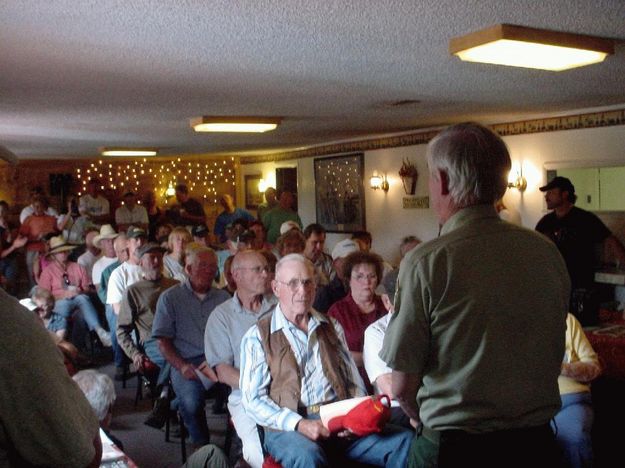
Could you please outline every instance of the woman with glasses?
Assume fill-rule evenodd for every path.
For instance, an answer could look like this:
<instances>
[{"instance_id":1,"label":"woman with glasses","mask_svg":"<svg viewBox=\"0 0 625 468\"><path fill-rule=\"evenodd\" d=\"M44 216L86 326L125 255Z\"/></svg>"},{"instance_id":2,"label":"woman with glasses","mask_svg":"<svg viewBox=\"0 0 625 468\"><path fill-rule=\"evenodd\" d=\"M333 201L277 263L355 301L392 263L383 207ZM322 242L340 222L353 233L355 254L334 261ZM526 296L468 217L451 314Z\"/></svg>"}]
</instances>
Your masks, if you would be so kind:
<instances>
[{"instance_id":1,"label":"woman with glasses","mask_svg":"<svg viewBox=\"0 0 625 468\"><path fill-rule=\"evenodd\" d=\"M363 359L364 333L367 327L387 313L380 296L375 293L383 271L383 261L381 257L374 253L358 251L348 255L345 259L343 268L346 286L349 291L345 297L332 305L327 314L336 319L344 329L347 343L350 351L369 392L373 393L373 389L367 377L364 367Z\"/></svg>"},{"instance_id":2,"label":"woman with glasses","mask_svg":"<svg viewBox=\"0 0 625 468\"><path fill-rule=\"evenodd\" d=\"M39 278L39 286L51 291L56 301L54 311L63 318L64 322L60 328L66 329L67 320L75 310L79 310L83 315L85 321L91 331L95 331L104 346L111 347L111 341L110 334L102 327L96 310L87 293L89 289L90 280L85 269L77 263L68 261L69 252L76 247L68 244L62 236L50 238L50 246L47 256L50 262L43 270Z\"/></svg>"}]
</instances>

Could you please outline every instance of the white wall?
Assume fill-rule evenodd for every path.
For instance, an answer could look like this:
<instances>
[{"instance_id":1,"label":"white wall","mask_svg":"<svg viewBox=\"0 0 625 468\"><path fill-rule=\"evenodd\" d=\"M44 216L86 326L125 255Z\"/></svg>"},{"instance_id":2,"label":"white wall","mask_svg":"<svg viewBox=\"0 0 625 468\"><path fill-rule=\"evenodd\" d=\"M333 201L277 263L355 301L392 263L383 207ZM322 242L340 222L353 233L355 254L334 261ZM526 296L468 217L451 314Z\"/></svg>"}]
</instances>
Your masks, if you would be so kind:
<instances>
[{"instance_id":1,"label":"white wall","mask_svg":"<svg viewBox=\"0 0 625 468\"><path fill-rule=\"evenodd\" d=\"M513 136L503 138L509 147L513 163L513 172L521 165L529 185L523 194L514 189L509 189L504 200L509 209L519 211L525 226L532 228L546 212L542 194L537 188L545 183L545 166L555 166L625 164L625 125L592 129L574 130ZM402 199L405 195L398 173L403 158L408 158L416 164L420 173L415 196L424 196L428 194L427 171L425 156L425 144L365 152L365 188L366 224L373 237L373 249L393 263L398 261L398 246L402 236L415 235L424 241L434 238L438 233L438 224L432 209L402 209ZM242 174L262 174L265 179L271 178L275 167L298 167L299 213L305 225L315 221L313 157L299 160L242 165ZM620 238L625 237L625 213L608 213L599 215ZM368 189L368 180L374 170L387 174L390 186L388 193ZM346 235L329 234L325 248L330 251L333 245Z\"/></svg>"}]
</instances>

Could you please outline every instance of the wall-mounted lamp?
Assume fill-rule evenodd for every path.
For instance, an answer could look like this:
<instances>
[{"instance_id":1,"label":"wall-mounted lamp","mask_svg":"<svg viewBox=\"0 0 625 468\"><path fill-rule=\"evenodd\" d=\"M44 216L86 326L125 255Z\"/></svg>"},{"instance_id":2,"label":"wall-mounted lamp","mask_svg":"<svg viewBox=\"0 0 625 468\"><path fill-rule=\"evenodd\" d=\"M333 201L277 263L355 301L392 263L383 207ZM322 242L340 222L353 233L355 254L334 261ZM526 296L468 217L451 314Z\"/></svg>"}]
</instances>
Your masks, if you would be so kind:
<instances>
[{"instance_id":1,"label":"wall-mounted lamp","mask_svg":"<svg viewBox=\"0 0 625 468\"><path fill-rule=\"evenodd\" d=\"M511 182L509 177L508 188L515 188L519 190L520 192L524 192L526 190L527 186L527 181L523 175L522 174L522 173L517 172L517 174L516 178L512 181Z\"/></svg>"},{"instance_id":2,"label":"wall-mounted lamp","mask_svg":"<svg viewBox=\"0 0 625 468\"><path fill-rule=\"evenodd\" d=\"M374 171L370 179L370 187L375 190L380 189L384 191L384 192L388 192L389 188L389 184L385 175L380 176L377 171Z\"/></svg>"},{"instance_id":3,"label":"wall-mounted lamp","mask_svg":"<svg viewBox=\"0 0 625 468\"><path fill-rule=\"evenodd\" d=\"M260 179L258 183L258 190L260 193L264 193L266 190L268 186L267 182L263 179Z\"/></svg>"}]
</instances>

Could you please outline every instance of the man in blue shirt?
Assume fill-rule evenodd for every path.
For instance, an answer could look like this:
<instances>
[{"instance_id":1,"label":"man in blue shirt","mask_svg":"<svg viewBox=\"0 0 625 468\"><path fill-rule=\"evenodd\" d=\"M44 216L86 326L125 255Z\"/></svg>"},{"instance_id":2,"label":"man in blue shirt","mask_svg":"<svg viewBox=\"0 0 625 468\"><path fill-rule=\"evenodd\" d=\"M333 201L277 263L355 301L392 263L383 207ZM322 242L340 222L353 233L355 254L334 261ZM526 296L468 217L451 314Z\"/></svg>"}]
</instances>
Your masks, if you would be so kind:
<instances>
[{"instance_id":1,"label":"man in blue shirt","mask_svg":"<svg viewBox=\"0 0 625 468\"><path fill-rule=\"evenodd\" d=\"M205 247L187 250L185 266L188 279L162 293L157 303L152 332L152 337L157 339L162 354L172 367L171 374L172 385L179 401L179 410L193 442L197 447L209 443L209 434L204 409L205 393L218 378L207 365L204 356L204 333L207 320L214 308L231 297L227 292L211 287L217 270L217 257L212 249Z\"/></svg>"},{"instance_id":2,"label":"man in blue shirt","mask_svg":"<svg viewBox=\"0 0 625 468\"><path fill-rule=\"evenodd\" d=\"M241 219L251 222L255 219L248 211L235 207L234 200L229 194L223 194L220 199L220 203L224 209L217 217L214 226L214 233L218 240L222 243L226 241L226 226L235 222L236 220Z\"/></svg>"}]
</instances>

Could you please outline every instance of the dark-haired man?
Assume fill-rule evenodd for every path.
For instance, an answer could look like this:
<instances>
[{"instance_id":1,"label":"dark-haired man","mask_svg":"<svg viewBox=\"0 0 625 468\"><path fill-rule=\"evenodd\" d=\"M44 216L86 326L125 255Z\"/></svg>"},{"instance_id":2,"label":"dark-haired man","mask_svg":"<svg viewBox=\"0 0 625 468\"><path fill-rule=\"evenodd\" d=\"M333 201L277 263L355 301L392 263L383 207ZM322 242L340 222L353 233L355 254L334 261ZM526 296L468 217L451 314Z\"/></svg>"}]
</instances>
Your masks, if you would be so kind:
<instances>
[{"instance_id":1,"label":"dark-haired man","mask_svg":"<svg viewBox=\"0 0 625 468\"><path fill-rule=\"evenodd\" d=\"M312 223L305 228L303 232L306 242L304 252L304 256L312 262L315 269L315 276L318 287L327 285L330 281L330 278L333 271L332 264L332 258L324 252L324 248L326 237L326 229L321 225L316 223Z\"/></svg>"}]
</instances>

